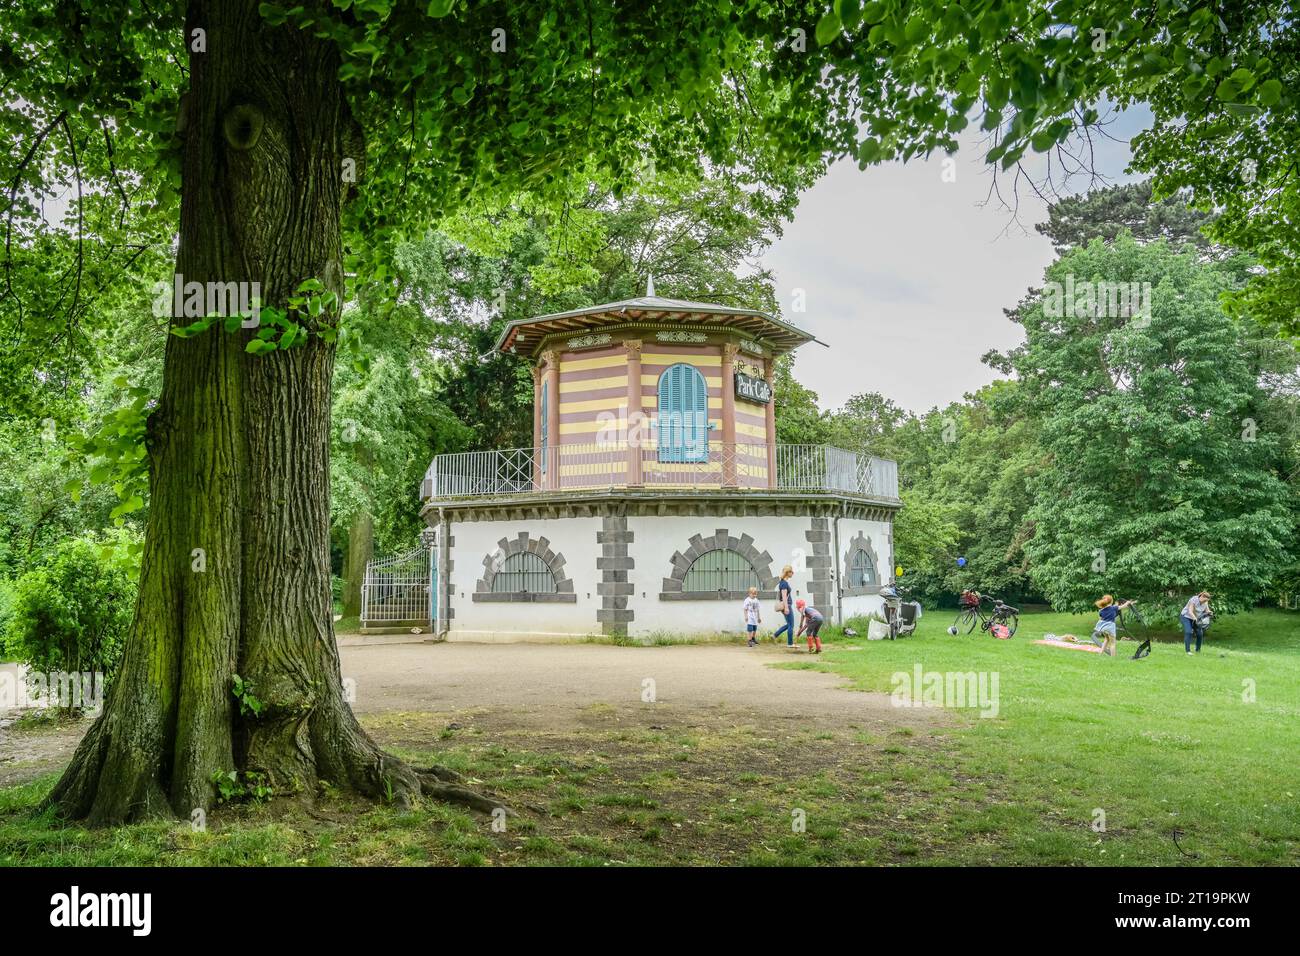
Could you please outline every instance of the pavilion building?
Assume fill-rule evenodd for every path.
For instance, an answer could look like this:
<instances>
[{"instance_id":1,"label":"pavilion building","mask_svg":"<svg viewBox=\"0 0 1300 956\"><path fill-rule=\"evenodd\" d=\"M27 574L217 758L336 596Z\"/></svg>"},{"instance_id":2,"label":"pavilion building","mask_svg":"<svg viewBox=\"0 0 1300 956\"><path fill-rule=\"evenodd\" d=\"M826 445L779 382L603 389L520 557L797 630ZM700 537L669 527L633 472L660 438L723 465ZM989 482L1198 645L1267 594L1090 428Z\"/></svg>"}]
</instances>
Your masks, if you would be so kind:
<instances>
[{"instance_id":1,"label":"pavilion building","mask_svg":"<svg viewBox=\"0 0 1300 956\"><path fill-rule=\"evenodd\" d=\"M880 608L880 586L893 578L893 517L900 507L896 463L827 446L777 443L774 413L774 369L777 358L814 340L810 334L761 311L657 297L650 286L648 296L510 323L496 345L530 362L535 385L532 447L436 456L420 489L431 548L427 614L435 635L446 640L492 641L566 639L602 634L637 638L743 631L741 603L751 585L761 592L764 634L781 623L773 608L782 567L794 567L793 589L835 622ZM383 601L371 601L370 624L383 620Z\"/></svg>"}]
</instances>

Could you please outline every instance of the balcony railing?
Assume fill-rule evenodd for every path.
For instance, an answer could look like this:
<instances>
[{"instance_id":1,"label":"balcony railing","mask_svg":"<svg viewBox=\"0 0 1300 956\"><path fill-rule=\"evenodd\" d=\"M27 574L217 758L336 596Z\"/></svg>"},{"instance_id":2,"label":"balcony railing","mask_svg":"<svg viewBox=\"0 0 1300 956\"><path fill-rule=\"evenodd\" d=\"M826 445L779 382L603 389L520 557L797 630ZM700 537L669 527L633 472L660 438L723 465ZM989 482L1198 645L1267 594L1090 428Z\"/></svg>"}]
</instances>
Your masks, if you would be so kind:
<instances>
[{"instance_id":1,"label":"balcony railing","mask_svg":"<svg viewBox=\"0 0 1300 956\"><path fill-rule=\"evenodd\" d=\"M823 445L716 443L659 448L652 443L602 442L439 455L432 462L421 485L421 500L534 494L615 488L720 489L838 492L877 498L898 498L897 462Z\"/></svg>"}]
</instances>

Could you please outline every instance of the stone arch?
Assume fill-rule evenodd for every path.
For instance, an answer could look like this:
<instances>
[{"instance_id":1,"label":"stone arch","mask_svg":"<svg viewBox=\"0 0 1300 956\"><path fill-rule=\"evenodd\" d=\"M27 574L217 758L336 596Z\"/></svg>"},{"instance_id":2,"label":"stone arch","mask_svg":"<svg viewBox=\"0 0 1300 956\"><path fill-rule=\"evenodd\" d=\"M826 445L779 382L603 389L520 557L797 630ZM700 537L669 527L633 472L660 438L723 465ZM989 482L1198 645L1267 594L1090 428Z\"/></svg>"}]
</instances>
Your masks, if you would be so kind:
<instances>
[{"instance_id":1,"label":"stone arch","mask_svg":"<svg viewBox=\"0 0 1300 956\"><path fill-rule=\"evenodd\" d=\"M565 559L562 553L554 550L545 535L533 539L527 531L520 531L516 537L499 539L497 550L483 557L483 576L477 582L471 599L476 602L576 603L577 599L573 583L565 569ZM508 557L520 553L530 553L538 556L552 574L555 584L555 592L493 592L493 582Z\"/></svg>"},{"instance_id":2,"label":"stone arch","mask_svg":"<svg viewBox=\"0 0 1300 956\"><path fill-rule=\"evenodd\" d=\"M687 550L675 552L671 558L672 568L669 576L663 579L660 600L742 600L748 592L723 591L715 592L686 592L683 587L687 572L699 557L708 552L719 550L729 550L742 556L756 573L761 592L775 591L777 580L772 571L772 556L767 552L756 549L752 536L742 533L740 537L733 536L727 529L719 529L707 537L700 534L692 535Z\"/></svg>"},{"instance_id":3,"label":"stone arch","mask_svg":"<svg viewBox=\"0 0 1300 956\"><path fill-rule=\"evenodd\" d=\"M847 596L874 595L879 593L883 582L886 578L885 570L881 563L879 553L872 543L871 538L860 531L848 542L848 549L843 556L842 573L842 595ZM876 580L875 584L855 587L849 586L849 571L853 554L859 550L865 551L871 557L875 572Z\"/></svg>"}]
</instances>

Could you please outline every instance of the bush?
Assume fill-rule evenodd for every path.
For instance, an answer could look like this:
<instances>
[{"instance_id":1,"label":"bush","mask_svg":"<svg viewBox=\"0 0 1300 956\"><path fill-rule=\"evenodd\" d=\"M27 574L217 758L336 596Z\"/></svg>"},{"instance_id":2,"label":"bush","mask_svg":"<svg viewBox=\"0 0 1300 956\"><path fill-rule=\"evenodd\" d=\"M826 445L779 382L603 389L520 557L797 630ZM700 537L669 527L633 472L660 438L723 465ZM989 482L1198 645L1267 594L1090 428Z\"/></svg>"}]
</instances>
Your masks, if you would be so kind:
<instances>
[{"instance_id":1,"label":"bush","mask_svg":"<svg viewBox=\"0 0 1300 956\"><path fill-rule=\"evenodd\" d=\"M62 541L44 564L24 574L14 582L11 612L4 631L4 644L9 656L44 674L102 672L107 686L121 656L127 632L135 606L137 570L131 550L132 539L128 533L119 531L99 537L87 536Z\"/></svg>"},{"instance_id":2,"label":"bush","mask_svg":"<svg viewBox=\"0 0 1300 956\"><path fill-rule=\"evenodd\" d=\"M8 580L0 579L0 662L10 660L11 656L7 650L6 643L6 635L8 627L8 623L12 616L15 597L15 587L14 582Z\"/></svg>"}]
</instances>

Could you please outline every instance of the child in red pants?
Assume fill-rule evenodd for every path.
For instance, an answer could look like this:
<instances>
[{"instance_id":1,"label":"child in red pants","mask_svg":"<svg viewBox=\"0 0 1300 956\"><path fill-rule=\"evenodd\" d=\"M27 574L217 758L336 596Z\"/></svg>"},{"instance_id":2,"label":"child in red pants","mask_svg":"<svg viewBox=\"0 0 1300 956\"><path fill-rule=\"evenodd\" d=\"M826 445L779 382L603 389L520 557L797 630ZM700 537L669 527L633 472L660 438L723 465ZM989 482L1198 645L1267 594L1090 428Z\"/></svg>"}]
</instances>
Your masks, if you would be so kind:
<instances>
[{"instance_id":1,"label":"child in red pants","mask_svg":"<svg viewBox=\"0 0 1300 956\"><path fill-rule=\"evenodd\" d=\"M821 653L822 645L818 636L820 628L824 622L824 616L815 608L810 605L804 599L799 599L795 605L802 618L796 638L807 630L808 638L808 648L810 653Z\"/></svg>"}]
</instances>

